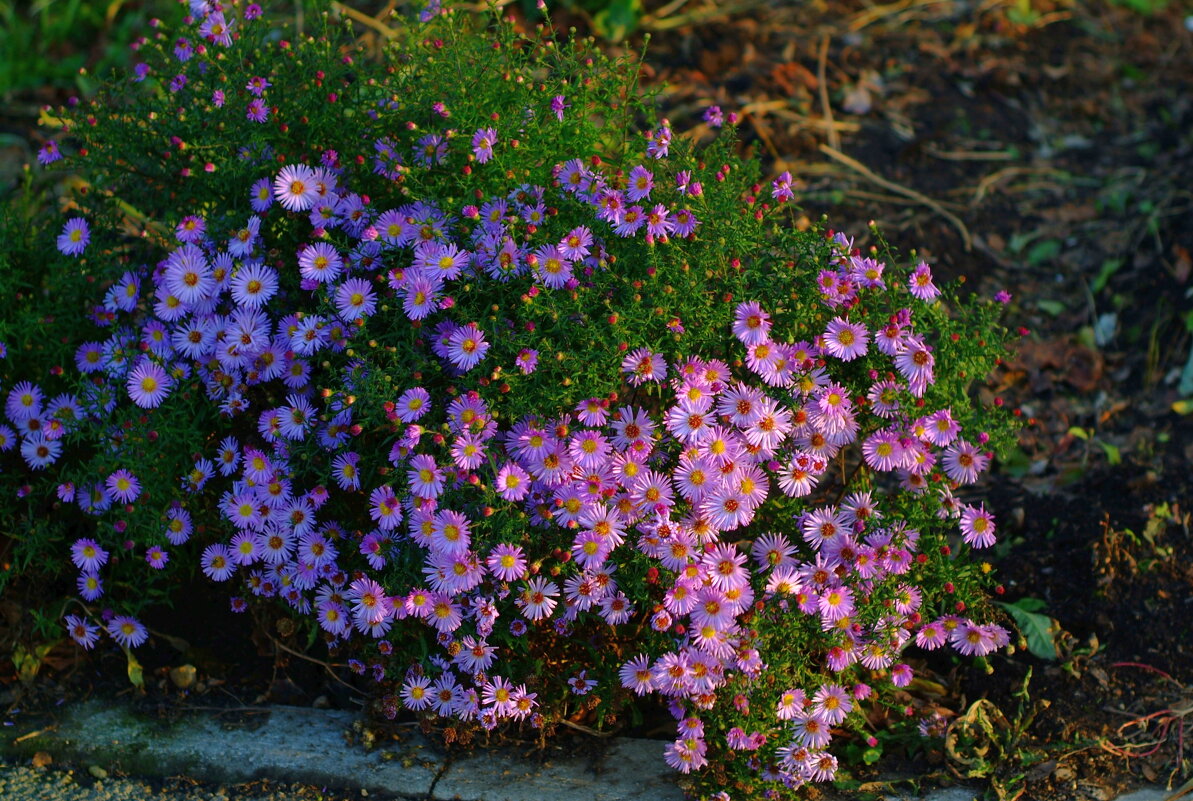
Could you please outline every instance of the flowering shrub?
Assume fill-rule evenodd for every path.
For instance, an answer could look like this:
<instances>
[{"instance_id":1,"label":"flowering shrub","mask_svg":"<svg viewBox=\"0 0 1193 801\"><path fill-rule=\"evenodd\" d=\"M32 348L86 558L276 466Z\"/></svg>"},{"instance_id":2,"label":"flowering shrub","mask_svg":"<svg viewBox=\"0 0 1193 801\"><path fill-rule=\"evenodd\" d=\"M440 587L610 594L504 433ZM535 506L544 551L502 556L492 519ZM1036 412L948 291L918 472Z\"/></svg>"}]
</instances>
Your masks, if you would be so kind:
<instances>
[{"instance_id":1,"label":"flowering shrub","mask_svg":"<svg viewBox=\"0 0 1193 801\"><path fill-rule=\"evenodd\" d=\"M155 34L129 81L99 102L61 112L64 139L42 155L84 171L91 187L62 228L57 251L96 277L102 292L89 316L101 330L77 346L72 380L22 375L7 380L3 441L27 497L48 493L93 521L84 536L61 534L55 548L77 571L80 603L65 620L77 642L138 647L149 635L137 617L139 588L187 564L234 588L232 609L281 602L378 685L379 711L451 720L455 726L554 725L567 718L606 724L642 695L662 698L678 722L666 761L684 773L709 767L707 787L735 786L747 795L834 777L833 738L868 734L865 710L912 681L906 648L984 654L1007 643L1007 631L981 618L988 568L966 558L996 541L993 515L953 493L976 482L1013 431L1007 415L971 400L971 383L989 373L1008 343L997 300L961 299L922 262L859 249L844 235L794 226L792 176L761 184L756 163L737 159L732 125L701 146L656 119L634 86L635 64L607 61L585 41L520 36L506 21L482 29L436 5L401 27L377 62L356 51L326 14L316 36L280 41L256 5L192 1L191 29Z\"/></svg>"}]
</instances>

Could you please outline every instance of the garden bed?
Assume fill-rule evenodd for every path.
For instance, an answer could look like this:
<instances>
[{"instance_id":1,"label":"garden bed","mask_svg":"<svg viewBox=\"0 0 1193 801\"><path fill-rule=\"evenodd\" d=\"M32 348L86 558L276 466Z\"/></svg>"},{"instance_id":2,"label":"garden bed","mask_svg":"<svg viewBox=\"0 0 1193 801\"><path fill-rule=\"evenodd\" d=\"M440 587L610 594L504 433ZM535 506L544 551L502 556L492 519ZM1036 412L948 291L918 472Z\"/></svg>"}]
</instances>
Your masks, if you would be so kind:
<instances>
[{"instance_id":1,"label":"garden bed","mask_svg":"<svg viewBox=\"0 0 1193 801\"><path fill-rule=\"evenodd\" d=\"M1006 716L994 757L976 760L982 741L956 743L952 754L890 744L885 765L945 779L969 772L991 779L1007 794L1042 799L1109 798L1135 779L1181 782L1179 737L1193 675L1189 513L1193 500L1188 471L1193 422L1173 409L1179 372L1191 347L1183 316L1189 314L1189 193L1178 177L1193 173L1193 145L1188 138L1193 49L1176 8L1149 18L1114 7L1058 6L1017 21L1004 6L990 5L971 15L952 3L877 8L761 9L658 32L647 54L648 78L671 83L663 101L680 128L709 100L742 113L744 138L775 172L788 168L804 183L800 204L813 219L822 212L864 243L873 218L895 244L916 248L949 276L964 274L985 291L1009 290L1015 320L1033 331L1016 361L1006 365L1002 389L1032 423L1021 438L1021 453L988 485L1005 535L994 560L1009 601L1035 597L1064 630L1054 662L1019 653L992 657L993 675L947 659L928 659L916 672L935 684L910 688L909 701L963 714L978 697L990 698ZM163 637L143 656L149 692L139 703L166 712L192 704L248 706L265 700L352 708L354 692L316 663L277 619L246 622L187 593L175 612L147 621L162 634L186 637L197 650L182 655ZM46 661L58 672L21 703L120 689L124 659L110 654L99 680L65 646ZM17 584L5 595L14 622L42 590ZM186 661L197 666L203 686L183 693L168 671ZM1155 713L1149 730L1119 728L1126 722ZM827 134L821 73L834 127ZM1031 717L1017 742L1004 738ZM205 620L204 632L178 620ZM630 731L647 734L660 718Z\"/></svg>"}]
</instances>

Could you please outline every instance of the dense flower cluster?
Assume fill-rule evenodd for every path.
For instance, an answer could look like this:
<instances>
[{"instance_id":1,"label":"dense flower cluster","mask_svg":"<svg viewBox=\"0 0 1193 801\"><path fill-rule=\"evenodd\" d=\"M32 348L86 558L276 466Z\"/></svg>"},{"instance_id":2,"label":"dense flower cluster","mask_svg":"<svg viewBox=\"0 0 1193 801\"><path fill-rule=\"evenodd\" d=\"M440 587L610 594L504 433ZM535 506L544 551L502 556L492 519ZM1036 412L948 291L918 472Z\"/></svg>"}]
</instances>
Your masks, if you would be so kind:
<instances>
[{"instance_id":1,"label":"dense flower cluster","mask_svg":"<svg viewBox=\"0 0 1193 801\"><path fill-rule=\"evenodd\" d=\"M74 457L62 444L90 429L111 439L102 474L57 482L57 498L124 531L126 517L150 502L162 511L158 529L140 541L84 536L67 546L87 608L106 602L104 573L133 553L149 572L167 570L191 551L210 580L236 584L235 611L254 599L279 599L389 689L382 706L494 727L511 720L545 726L600 695L613 705L651 694L664 698L678 724L666 761L685 773L736 752L760 780L790 787L834 777L833 737L861 725L872 694L913 680L906 647L983 655L1009 642L1004 628L964 617L965 604L933 597L954 580L980 587L946 543L985 548L996 542L994 516L954 495L990 467L989 437L954 382L957 334L926 262L907 269L861 253L846 236L810 234L815 266L790 271L790 284L746 285L741 261L692 292L712 299L681 314L637 312L643 282L623 275L630 256L686 278L692 251L729 207L753 221L778 220L795 193L787 173L771 182L772 206L758 203L761 186L723 195L736 164L708 165L679 145L666 121L646 133L644 150L620 166L585 155L514 172L521 129L491 120L459 130L448 102L433 103L428 124L368 137L354 163L328 147L317 158L261 159L239 208L182 209L169 223L174 242L153 266L128 267L110 281L93 317L108 333L77 348L78 391L47 399L42 385L23 379L7 392L0 450L16 446L30 471L44 471ZM518 400L530 413L511 415L513 377L535 380L566 325L623 324L622 313L640 326L612 352L587 355L601 390L575 404L558 401L571 378ZM129 438L175 408L201 410L203 446L165 498ZM228 48L261 11L192 1L201 48ZM285 78L272 72L243 80L247 123L272 125L280 111L264 101ZM520 116L562 126L577 112L570 96L544 87ZM107 610L96 616L114 642L134 648L149 636L137 618ZM75 217L58 240L64 256L85 255L91 231ZM489 179L465 196L435 189L450 168ZM71 614L64 622L85 649L101 641L95 616ZM179 37L173 55L182 65L203 53ZM538 675L545 660L563 673L556 686ZM211 106L222 109L232 90L217 89ZM616 648L576 650L595 637ZM570 313L538 311L556 298ZM169 91L191 91L181 71Z\"/></svg>"}]
</instances>

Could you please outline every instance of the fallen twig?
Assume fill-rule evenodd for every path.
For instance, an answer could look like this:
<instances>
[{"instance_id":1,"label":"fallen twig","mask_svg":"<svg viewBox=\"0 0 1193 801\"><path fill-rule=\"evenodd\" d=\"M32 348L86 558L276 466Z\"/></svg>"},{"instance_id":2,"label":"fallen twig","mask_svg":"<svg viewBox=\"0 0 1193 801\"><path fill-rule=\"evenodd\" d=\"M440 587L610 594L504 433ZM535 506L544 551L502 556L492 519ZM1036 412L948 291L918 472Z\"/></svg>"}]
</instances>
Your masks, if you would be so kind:
<instances>
[{"instance_id":1,"label":"fallen twig","mask_svg":"<svg viewBox=\"0 0 1193 801\"><path fill-rule=\"evenodd\" d=\"M819 95L827 127L829 143L834 150L840 151L840 138L833 124L833 116L829 99L826 76L826 66L829 37L825 36L821 39L818 59L817 78Z\"/></svg>"},{"instance_id":2,"label":"fallen twig","mask_svg":"<svg viewBox=\"0 0 1193 801\"><path fill-rule=\"evenodd\" d=\"M331 663L306 655L291 648L282 643L271 635L270 636L271 641L280 649L292 655L309 662L322 666L329 675L339 683L356 693L361 695L365 695L362 691L345 681L336 674Z\"/></svg>"},{"instance_id":3,"label":"fallen twig","mask_svg":"<svg viewBox=\"0 0 1193 801\"><path fill-rule=\"evenodd\" d=\"M966 252L972 252L972 237L964 223L957 217L931 198L915 190L903 186L878 175L861 163L830 146L821 143L819 149L831 158L845 165L874 183L900 195L910 198L931 209L952 224L960 235Z\"/></svg>"},{"instance_id":4,"label":"fallen twig","mask_svg":"<svg viewBox=\"0 0 1193 801\"><path fill-rule=\"evenodd\" d=\"M575 723L566 719L562 719L558 722L564 726L598 738L608 738L613 736L614 732L602 732L584 725Z\"/></svg>"},{"instance_id":5,"label":"fallen twig","mask_svg":"<svg viewBox=\"0 0 1193 801\"><path fill-rule=\"evenodd\" d=\"M397 38L398 32L385 24L378 19L335 0L330 5L337 12L376 31L387 39Z\"/></svg>"},{"instance_id":6,"label":"fallen twig","mask_svg":"<svg viewBox=\"0 0 1193 801\"><path fill-rule=\"evenodd\" d=\"M56 729L58 727L55 725L23 735L14 739L13 742L14 745L47 733Z\"/></svg>"}]
</instances>

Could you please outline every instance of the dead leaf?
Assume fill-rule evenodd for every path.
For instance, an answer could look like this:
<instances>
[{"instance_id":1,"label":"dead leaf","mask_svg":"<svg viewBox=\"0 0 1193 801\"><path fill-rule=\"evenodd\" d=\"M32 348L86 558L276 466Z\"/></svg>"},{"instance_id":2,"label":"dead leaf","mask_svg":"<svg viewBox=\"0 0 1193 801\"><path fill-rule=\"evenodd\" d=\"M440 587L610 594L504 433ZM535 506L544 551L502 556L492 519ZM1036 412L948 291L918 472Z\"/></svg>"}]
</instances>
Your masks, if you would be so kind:
<instances>
[{"instance_id":1,"label":"dead leaf","mask_svg":"<svg viewBox=\"0 0 1193 801\"><path fill-rule=\"evenodd\" d=\"M1175 261L1172 270L1174 277L1178 283L1183 284L1187 282L1193 269L1193 261L1188 250L1180 245L1174 245L1173 250Z\"/></svg>"},{"instance_id":2,"label":"dead leaf","mask_svg":"<svg viewBox=\"0 0 1193 801\"><path fill-rule=\"evenodd\" d=\"M858 84L851 88L846 94L842 103L842 109L850 114L863 115L869 112L872 107L872 100L870 92L865 86Z\"/></svg>"},{"instance_id":3,"label":"dead leaf","mask_svg":"<svg viewBox=\"0 0 1193 801\"><path fill-rule=\"evenodd\" d=\"M169 676L174 685L180 689L184 690L189 688L194 684L196 676L196 668L192 665L187 664L172 668L169 670Z\"/></svg>"},{"instance_id":4,"label":"dead leaf","mask_svg":"<svg viewBox=\"0 0 1193 801\"><path fill-rule=\"evenodd\" d=\"M38 751L33 756L31 762L32 766L36 768L41 768L52 764L53 760L52 756L48 753L44 751Z\"/></svg>"},{"instance_id":5,"label":"dead leaf","mask_svg":"<svg viewBox=\"0 0 1193 801\"><path fill-rule=\"evenodd\" d=\"M1050 776L1056 770L1057 766L1056 760L1049 760L1032 767L1025 775L1026 781L1031 782L1040 781Z\"/></svg>"}]
</instances>

